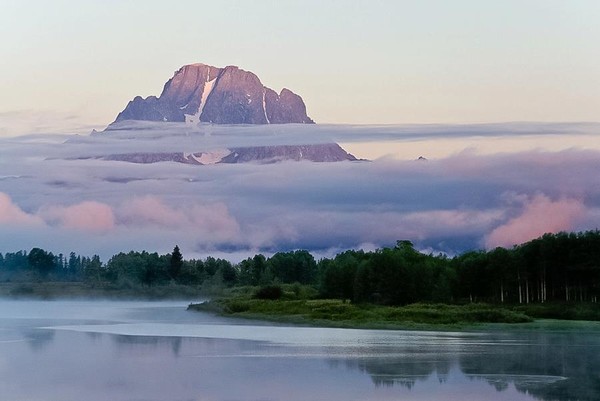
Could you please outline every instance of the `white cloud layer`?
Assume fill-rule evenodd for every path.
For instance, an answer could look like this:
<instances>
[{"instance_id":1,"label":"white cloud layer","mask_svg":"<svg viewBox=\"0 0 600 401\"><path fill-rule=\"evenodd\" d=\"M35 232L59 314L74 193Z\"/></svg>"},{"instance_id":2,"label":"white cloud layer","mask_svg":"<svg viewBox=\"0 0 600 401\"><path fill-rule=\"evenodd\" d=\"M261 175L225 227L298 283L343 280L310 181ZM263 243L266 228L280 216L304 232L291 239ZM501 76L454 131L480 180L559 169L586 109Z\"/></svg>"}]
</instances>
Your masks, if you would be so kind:
<instances>
[{"instance_id":1,"label":"white cloud layer","mask_svg":"<svg viewBox=\"0 0 600 401\"><path fill-rule=\"evenodd\" d=\"M170 124L156 126L143 124L132 130L96 135L35 135L0 139L0 217L1 253L40 246L56 252L99 253L104 259L118 252L137 248L167 253L177 243L187 256L226 255L236 258L257 253L305 247L322 255L339 249L393 245L397 239L411 239L422 249L453 253L480 247L510 246L551 231L596 229L600 224L600 140L600 125L588 124L560 125L514 125L366 127L339 126L203 127L197 130ZM376 145L382 141L408 145L424 154L445 139L463 143L462 151L453 150L424 162L408 158L387 157L370 162L315 163L293 162L265 165L258 164L194 166L175 163L137 164L91 159L87 157L116 153L196 151L233 146L330 142ZM536 145L515 151L483 152L470 140L475 137L489 149L500 138L517 140L534 136L538 145L550 138L564 138L564 147L548 150ZM571 135L587 138L574 148Z\"/></svg>"}]
</instances>

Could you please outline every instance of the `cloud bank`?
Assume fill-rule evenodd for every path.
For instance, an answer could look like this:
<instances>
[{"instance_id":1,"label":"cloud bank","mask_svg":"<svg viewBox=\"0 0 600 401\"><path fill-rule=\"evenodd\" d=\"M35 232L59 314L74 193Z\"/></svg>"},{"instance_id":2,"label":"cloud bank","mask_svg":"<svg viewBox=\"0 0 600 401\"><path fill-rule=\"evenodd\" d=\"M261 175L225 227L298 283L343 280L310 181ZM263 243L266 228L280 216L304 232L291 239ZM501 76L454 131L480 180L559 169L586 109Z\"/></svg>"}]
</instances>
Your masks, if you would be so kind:
<instances>
[{"instance_id":1,"label":"cloud bank","mask_svg":"<svg viewBox=\"0 0 600 401\"><path fill-rule=\"evenodd\" d=\"M83 202L69 206L52 206L44 208L39 213L42 218L51 225L72 229L88 231L99 231L97 232L109 231L115 227L115 219L114 214L110 206L96 201L85 201Z\"/></svg>"},{"instance_id":2,"label":"cloud bank","mask_svg":"<svg viewBox=\"0 0 600 401\"><path fill-rule=\"evenodd\" d=\"M56 252L99 253L103 258L136 248L168 253L177 243L187 256L219 255L235 259L256 253L301 248L322 254L348 248L389 246L399 239L410 239L422 249L452 253L483 247L510 246L552 231L596 229L600 224L600 150L595 135L600 126L592 124L526 125L379 127L324 126L306 127L203 127L193 132L186 127L169 124L96 135L33 135L0 139L0 235L5 239L0 246L0 253L40 246ZM426 161L389 157L367 162L316 163L293 162L265 165L258 164L194 166L168 162L143 165L93 159L89 156L131 152L198 151L224 147L294 143L343 142L374 145L391 142L425 152L446 139L461 143L463 148ZM564 137L564 148L550 151L539 146L495 153L481 152L473 143L474 137L491 149L499 138L519 140L534 135L538 143ZM589 138L572 147L572 134Z\"/></svg>"},{"instance_id":3,"label":"cloud bank","mask_svg":"<svg viewBox=\"0 0 600 401\"><path fill-rule=\"evenodd\" d=\"M0 225L4 225L9 226L14 225L35 226L41 224L42 220L36 216L32 215L26 213L13 203L11 198L6 194L0 192Z\"/></svg>"},{"instance_id":4,"label":"cloud bank","mask_svg":"<svg viewBox=\"0 0 600 401\"><path fill-rule=\"evenodd\" d=\"M570 231L577 227L577 223L586 213L585 205L581 201L574 199L561 199L554 201L544 195L537 195L524 204L522 212L517 216L508 220L503 224L495 228L487 237L485 243L487 248L500 247L510 247L538 237L546 233L554 233L562 231Z\"/></svg>"}]
</instances>

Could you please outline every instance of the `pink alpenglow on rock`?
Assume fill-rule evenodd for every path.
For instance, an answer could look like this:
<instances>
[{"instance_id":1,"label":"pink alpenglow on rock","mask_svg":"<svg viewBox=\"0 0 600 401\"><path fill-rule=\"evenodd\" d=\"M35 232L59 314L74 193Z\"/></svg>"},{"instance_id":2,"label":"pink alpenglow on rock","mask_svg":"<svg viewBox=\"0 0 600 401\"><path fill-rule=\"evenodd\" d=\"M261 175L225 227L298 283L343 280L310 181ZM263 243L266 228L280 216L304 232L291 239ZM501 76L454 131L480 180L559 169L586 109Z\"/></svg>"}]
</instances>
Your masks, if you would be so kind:
<instances>
[{"instance_id":1,"label":"pink alpenglow on rock","mask_svg":"<svg viewBox=\"0 0 600 401\"><path fill-rule=\"evenodd\" d=\"M175 122L183 122L191 124L205 123L222 124L285 124L290 123L311 124L315 122L307 116L306 107L301 97L284 87L279 94L262 84L259 78L251 72L243 70L235 66L219 68L199 63L182 66L165 85L160 96L135 97L117 117L107 129L111 130L118 127L120 122L131 120Z\"/></svg>"}]
</instances>

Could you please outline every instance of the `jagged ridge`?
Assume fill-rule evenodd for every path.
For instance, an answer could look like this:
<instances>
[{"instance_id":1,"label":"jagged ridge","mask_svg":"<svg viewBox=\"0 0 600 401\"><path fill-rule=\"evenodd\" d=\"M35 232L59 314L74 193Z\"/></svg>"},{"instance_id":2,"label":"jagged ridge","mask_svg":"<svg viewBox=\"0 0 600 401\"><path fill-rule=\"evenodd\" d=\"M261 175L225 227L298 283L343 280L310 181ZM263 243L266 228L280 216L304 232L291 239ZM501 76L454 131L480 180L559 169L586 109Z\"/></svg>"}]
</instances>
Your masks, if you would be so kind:
<instances>
[{"instance_id":1,"label":"jagged ridge","mask_svg":"<svg viewBox=\"0 0 600 401\"><path fill-rule=\"evenodd\" d=\"M117 117L113 124L128 120L183 122L194 124L201 122L220 124L274 124L297 123L315 123L307 115L305 105L301 97L284 87L278 95L274 90L264 86L256 75L233 66L219 68L199 63L184 66L175 72L174 76L166 83L160 96L150 96L145 99L139 96L135 97Z\"/></svg>"}]
</instances>

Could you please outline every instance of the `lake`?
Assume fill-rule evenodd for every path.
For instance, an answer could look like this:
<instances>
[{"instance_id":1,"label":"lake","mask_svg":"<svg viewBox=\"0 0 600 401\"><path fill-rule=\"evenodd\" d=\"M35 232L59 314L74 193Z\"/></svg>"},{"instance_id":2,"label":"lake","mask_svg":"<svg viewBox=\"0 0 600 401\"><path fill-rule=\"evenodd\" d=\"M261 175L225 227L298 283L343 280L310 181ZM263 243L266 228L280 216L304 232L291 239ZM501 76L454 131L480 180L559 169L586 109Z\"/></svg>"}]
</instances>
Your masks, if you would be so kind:
<instances>
[{"instance_id":1,"label":"lake","mask_svg":"<svg viewBox=\"0 0 600 401\"><path fill-rule=\"evenodd\" d=\"M470 332L436 332L310 328L228 319L186 310L187 302L37 301L0 300L0 399L14 401L68 401L72 400L153 401L280 400L284 401L421 400L559 400L600 400L600 332L595 324L567 325L561 329Z\"/></svg>"}]
</instances>

